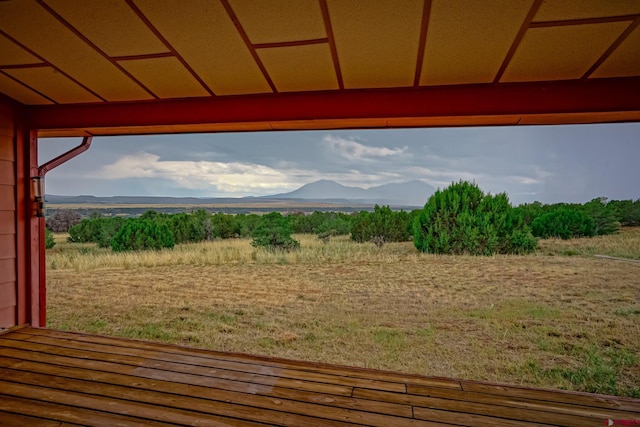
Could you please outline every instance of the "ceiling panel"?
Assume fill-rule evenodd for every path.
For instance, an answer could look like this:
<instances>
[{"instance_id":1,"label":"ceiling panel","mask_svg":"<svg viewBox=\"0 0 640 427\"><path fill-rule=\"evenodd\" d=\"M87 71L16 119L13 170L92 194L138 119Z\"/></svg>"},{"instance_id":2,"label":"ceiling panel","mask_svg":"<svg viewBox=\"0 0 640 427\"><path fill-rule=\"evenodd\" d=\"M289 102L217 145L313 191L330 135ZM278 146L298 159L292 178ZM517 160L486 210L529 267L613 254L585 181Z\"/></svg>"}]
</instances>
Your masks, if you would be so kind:
<instances>
[{"instance_id":1,"label":"ceiling panel","mask_svg":"<svg viewBox=\"0 0 640 427\"><path fill-rule=\"evenodd\" d=\"M638 26L624 41L604 62L590 77L612 77L635 76L640 75L640 26Z\"/></svg>"},{"instance_id":2,"label":"ceiling panel","mask_svg":"<svg viewBox=\"0 0 640 427\"><path fill-rule=\"evenodd\" d=\"M328 7L345 88L386 87L395 87L412 86L414 81L420 34L423 6L423 1L415 0L374 1L367 0L328 0Z\"/></svg>"},{"instance_id":3,"label":"ceiling panel","mask_svg":"<svg viewBox=\"0 0 640 427\"><path fill-rule=\"evenodd\" d=\"M339 88L331 55L330 46L326 43L309 45L286 47L259 49L258 53L278 91L301 91L330 90Z\"/></svg>"},{"instance_id":4,"label":"ceiling panel","mask_svg":"<svg viewBox=\"0 0 640 427\"><path fill-rule=\"evenodd\" d=\"M161 98L177 98L207 96L209 95L206 90L175 57L131 60L119 61L121 65L153 92Z\"/></svg>"},{"instance_id":5,"label":"ceiling panel","mask_svg":"<svg viewBox=\"0 0 640 427\"><path fill-rule=\"evenodd\" d=\"M187 3L192 7L186 7L183 0L168 0L160 3L155 0L135 0L136 4L153 24L163 35L209 87L218 95L244 94L272 92L269 86L232 22L223 7L218 1L192 0Z\"/></svg>"},{"instance_id":6,"label":"ceiling panel","mask_svg":"<svg viewBox=\"0 0 640 427\"><path fill-rule=\"evenodd\" d=\"M53 68L51 67L40 67L36 68L9 69L3 71L57 102L64 103L80 103L99 102L100 100L80 86Z\"/></svg>"},{"instance_id":7,"label":"ceiling panel","mask_svg":"<svg viewBox=\"0 0 640 427\"><path fill-rule=\"evenodd\" d=\"M110 56L129 56L168 52L167 48L151 31L127 4L124 0L84 0L80 3L76 0L45 0L46 3L93 43Z\"/></svg>"},{"instance_id":8,"label":"ceiling panel","mask_svg":"<svg viewBox=\"0 0 640 427\"><path fill-rule=\"evenodd\" d=\"M280 0L260 1L230 0L230 4L246 33L253 44L308 40L327 37L321 11L318 0Z\"/></svg>"},{"instance_id":9,"label":"ceiling panel","mask_svg":"<svg viewBox=\"0 0 640 427\"><path fill-rule=\"evenodd\" d=\"M31 64L42 63L39 59L28 52L7 38L0 34L0 66L7 65L14 65Z\"/></svg>"},{"instance_id":10,"label":"ceiling panel","mask_svg":"<svg viewBox=\"0 0 640 427\"><path fill-rule=\"evenodd\" d=\"M594 18L601 17L621 16L640 13L640 1L636 0L581 0L577 1L559 0L544 0L534 18L534 22L565 20Z\"/></svg>"},{"instance_id":11,"label":"ceiling panel","mask_svg":"<svg viewBox=\"0 0 640 427\"><path fill-rule=\"evenodd\" d=\"M0 92L24 104L36 105L41 104L51 104L52 102L3 74L0 72Z\"/></svg>"},{"instance_id":12,"label":"ceiling panel","mask_svg":"<svg viewBox=\"0 0 640 427\"><path fill-rule=\"evenodd\" d=\"M0 28L57 67L73 77L86 86L106 99L111 101L151 99L150 95L118 69L114 65L85 43L33 0L0 2Z\"/></svg>"},{"instance_id":13,"label":"ceiling panel","mask_svg":"<svg viewBox=\"0 0 640 427\"><path fill-rule=\"evenodd\" d=\"M617 22L613 23L537 28L528 30L519 47L507 68L501 80L503 82L559 80L581 78L584 74L600 57L627 27L629 22Z\"/></svg>"},{"instance_id":14,"label":"ceiling panel","mask_svg":"<svg viewBox=\"0 0 640 427\"><path fill-rule=\"evenodd\" d=\"M484 0L480 2L472 0L434 0L432 4L426 40L426 46L420 81L421 85L461 84L470 83L488 83L493 81L534 0Z\"/></svg>"}]
</instances>

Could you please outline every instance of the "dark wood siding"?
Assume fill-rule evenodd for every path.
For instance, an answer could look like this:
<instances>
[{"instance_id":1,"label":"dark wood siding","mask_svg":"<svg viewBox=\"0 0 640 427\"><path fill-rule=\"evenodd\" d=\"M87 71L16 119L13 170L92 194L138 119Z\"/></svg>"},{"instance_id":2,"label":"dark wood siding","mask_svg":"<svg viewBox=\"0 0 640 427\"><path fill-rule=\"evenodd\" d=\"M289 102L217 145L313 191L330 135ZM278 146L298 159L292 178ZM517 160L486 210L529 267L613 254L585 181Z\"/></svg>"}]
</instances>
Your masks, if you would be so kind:
<instances>
[{"instance_id":1,"label":"dark wood siding","mask_svg":"<svg viewBox=\"0 0 640 427\"><path fill-rule=\"evenodd\" d=\"M16 134L15 123L15 112L13 106L0 100L0 328L14 326L17 322L16 245L16 177L15 138Z\"/></svg>"}]
</instances>

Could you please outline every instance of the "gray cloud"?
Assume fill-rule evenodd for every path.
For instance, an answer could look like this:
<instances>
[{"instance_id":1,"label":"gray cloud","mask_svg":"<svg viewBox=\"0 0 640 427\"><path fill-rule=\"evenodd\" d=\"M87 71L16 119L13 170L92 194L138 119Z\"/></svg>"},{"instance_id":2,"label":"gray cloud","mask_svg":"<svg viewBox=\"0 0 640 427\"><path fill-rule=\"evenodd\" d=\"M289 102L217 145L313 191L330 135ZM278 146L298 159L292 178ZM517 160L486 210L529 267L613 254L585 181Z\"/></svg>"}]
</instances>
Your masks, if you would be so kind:
<instances>
[{"instance_id":1,"label":"gray cloud","mask_svg":"<svg viewBox=\"0 0 640 427\"><path fill-rule=\"evenodd\" d=\"M566 201L585 201L601 196L619 199L640 197L640 169L636 166L640 155L640 124L610 124L606 125L432 129L327 131L137 136L95 138L90 151L47 174L47 193L54 194L217 196L262 195L288 191L318 179L332 179L343 184L366 187L418 178L438 188L460 179L474 180L486 191L494 193L506 191L514 203L537 200L545 202ZM80 142L73 139L47 139L40 142L40 161L44 162Z\"/></svg>"}]
</instances>

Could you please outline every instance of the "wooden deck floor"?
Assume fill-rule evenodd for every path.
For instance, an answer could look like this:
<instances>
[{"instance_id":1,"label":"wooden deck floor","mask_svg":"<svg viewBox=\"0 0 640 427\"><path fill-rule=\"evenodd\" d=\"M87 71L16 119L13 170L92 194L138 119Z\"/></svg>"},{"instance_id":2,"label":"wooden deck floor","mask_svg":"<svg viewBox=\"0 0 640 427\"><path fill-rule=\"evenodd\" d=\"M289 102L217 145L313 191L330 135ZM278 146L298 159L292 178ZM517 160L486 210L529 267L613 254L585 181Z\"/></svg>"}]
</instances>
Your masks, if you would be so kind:
<instances>
[{"instance_id":1,"label":"wooden deck floor","mask_svg":"<svg viewBox=\"0 0 640 427\"><path fill-rule=\"evenodd\" d=\"M426 377L201 350L124 339L31 328L23 328L0 334L0 426L92 425L109 426L149 425L282 426L343 426L347 425L398 426L446 425L509 426L556 425L565 426L607 426L609 418L616 425L630 425L629 421L640 423L640 400L556 391L538 390L485 383Z\"/></svg>"}]
</instances>

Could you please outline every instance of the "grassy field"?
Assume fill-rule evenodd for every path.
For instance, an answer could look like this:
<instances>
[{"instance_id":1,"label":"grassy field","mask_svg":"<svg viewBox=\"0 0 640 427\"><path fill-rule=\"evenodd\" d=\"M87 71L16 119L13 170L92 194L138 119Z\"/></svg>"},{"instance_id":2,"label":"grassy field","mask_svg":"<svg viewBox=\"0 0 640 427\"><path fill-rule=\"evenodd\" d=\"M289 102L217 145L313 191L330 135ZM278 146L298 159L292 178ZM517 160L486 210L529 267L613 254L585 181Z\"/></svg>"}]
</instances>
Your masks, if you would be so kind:
<instances>
[{"instance_id":1,"label":"grassy field","mask_svg":"<svg viewBox=\"0 0 640 427\"><path fill-rule=\"evenodd\" d=\"M94 246L64 243L64 236L57 236L59 244L48 252L48 327L161 341L214 349L451 377L503 382L640 397L640 264L593 257L598 254L640 259L640 228L623 230L620 235L572 241L541 240L538 253L528 256L458 257L417 254L411 243L387 244L380 250L372 244L355 244L342 237L325 244L311 236L301 236L301 251L278 255L254 249L247 240L230 240L178 246L174 250L155 253L114 254Z\"/></svg>"}]
</instances>

